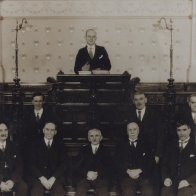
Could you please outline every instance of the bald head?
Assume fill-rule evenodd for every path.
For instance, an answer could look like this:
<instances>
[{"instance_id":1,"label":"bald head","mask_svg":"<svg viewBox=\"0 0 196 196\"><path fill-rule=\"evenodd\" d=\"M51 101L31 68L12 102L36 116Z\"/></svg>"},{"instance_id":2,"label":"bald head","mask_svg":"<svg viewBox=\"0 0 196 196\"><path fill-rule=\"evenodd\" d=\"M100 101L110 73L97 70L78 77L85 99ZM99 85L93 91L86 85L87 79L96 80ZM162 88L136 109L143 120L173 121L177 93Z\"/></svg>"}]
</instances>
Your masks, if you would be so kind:
<instances>
[{"instance_id":1,"label":"bald head","mask_svg":"<svg viewBox=\"0 0 196 196\"><path fill-rule=\"evenodd\" d=\"M91 46L95 45L96 40L97 38L97 34L95 30L93 29L88 29L86 32L86 40L87 44Z\"/></svg>"},{"instance_id":2,"label":"bald head","mask_svg":"<svg viewBox=\"0 0 196 196\"><path fill-rule=\"evenodd\" d=\"M88 139L91 144L96 145L100 143L102 139L102 134L100 130L95 128L94 129L90 129L88 132Z\"/></svg>"},{"instance_id":3,"label":"bald head","mask_svg":"<svg viewBox=\"0 0 196 196\"><path fill-rule=\"evenodd\" d=\"M139 127L137 123L135 122L131 122L127 124L127 132L129 139L134 140L136 140L138 138L139 132Z\"/></svg>"}]
</instances>

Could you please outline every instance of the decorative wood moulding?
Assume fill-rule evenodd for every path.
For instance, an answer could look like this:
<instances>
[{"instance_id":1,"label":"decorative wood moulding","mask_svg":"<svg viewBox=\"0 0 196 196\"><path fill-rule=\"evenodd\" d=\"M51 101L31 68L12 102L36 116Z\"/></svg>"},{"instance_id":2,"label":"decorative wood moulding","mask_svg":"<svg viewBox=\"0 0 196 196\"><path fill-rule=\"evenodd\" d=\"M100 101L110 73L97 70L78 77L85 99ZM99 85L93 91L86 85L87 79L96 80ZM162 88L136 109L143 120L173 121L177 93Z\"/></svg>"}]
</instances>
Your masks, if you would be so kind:
<instances>
[{"instance_id":1,"label":"decorative wood moulding","mask_svg":"<svg viewBox=\"0 0 196 196\"><path fill-rule=\"evenodd\" d=\"M167 83L141 83L137 85L136 90L139 91L145 92L148 98L148 104L153 105L165 105L165 99L164 94L167 88ZM49 90L51 90L53 84L43 83L32 84L28 83L23 83L21 84L22 90L25 94L25 100L26 104L31 104L31 97L33 93L33 92L37 91L42 92L46 95L47 95ZM196 83L175 83L176 97L176 102L177 104L181 104L186 103L186 100L189 95L196 92ZM0 88L1 92L0 97L0 104L4 102L11 102L12 98L11 99L12 93L11 91L13 83L0 83ZM68 103L71 99L73 102L73 96L72 98L68 96L67 98L66 96ZM80 98L76 97L74 97L75 102L79 101ZM51 100L47 98L47 102Z\"/></svg>"},{"instance_id":2,"label":"decorative wood moulding","mask_svg":"<svg viewBox=\"0 0 196 196\"><path fill-rule=\"evenodd\" d=\"M89 17L98 16L159 16L165 16L163 15L172 16L189 16L192 12L192 1L190 0L154 0L107 0L108 1L102 0L64 0L60 1L52 0L45 0L41 1L37 0L5 0L1 2L1 14L3 17L32 16L36 17L39 16L86 16L91 16Z\"/></svg>"}]
</instances>

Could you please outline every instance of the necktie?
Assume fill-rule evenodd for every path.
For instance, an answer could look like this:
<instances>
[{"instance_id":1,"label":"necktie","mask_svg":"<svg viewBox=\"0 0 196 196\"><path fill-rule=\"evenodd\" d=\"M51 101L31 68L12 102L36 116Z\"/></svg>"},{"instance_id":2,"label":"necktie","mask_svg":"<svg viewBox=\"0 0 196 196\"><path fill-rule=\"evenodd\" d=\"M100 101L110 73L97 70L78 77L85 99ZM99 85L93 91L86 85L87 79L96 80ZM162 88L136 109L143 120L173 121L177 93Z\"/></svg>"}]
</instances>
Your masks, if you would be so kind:
<instances>
[{"instance_id":1,"label":"necktie","mask_svg":"<svg viewBox=\"0 0 196 196\"><path fill-rule=\"evenodd\" d=\"M97 154L96 153L98 149L98 147L96 146L94 147L93 145L92 150L93 154Z\"/></svg>"},{"instance_id":2,"label":"necktie","mask_svg":"<svg viewBox=\"0 0 196 196\"><path fill-rule=\"evenodd\" d=\"M36 121L39 121L40 117L38 112L36 116Z\"/></svg>"},{"instance_id":3,"label":"necktie","mask_svg":"<svg viewBox=\"0 0 196 196\"><path fill-rule=\"evenodd\" d=\"M47 147L49 150L51 146L50 140L48 140Z\"/></svg>"},{"instance_id":4,"label":"necktie","mask_svg":"<svg viewBox=\"0 0 196 196\"><path fill-rule=\"evenodd\" d=\"M89 51L89 55L91 59L93 59L93 55L92 48L90 48Z\"/></svg>"},{"instance_id":5,"label":"necktie","mask_svg":"<svg viewBox=\"0 0 196 196\"><path fill-rule=\"evenodd\" d=\"M183 149L183 142L181 140L179 144L180 151L184 150Z\"/></svg>"},{"instance_id":6,"label":"necktie","mask_svg":"<svg viewBox=\"0 0 196 196\"><path fill-rule=\"evenodd\" d=\"M137 147L135 146L137 141L136 140L134 141L130 141L130 146L133 147Z\"/></svg>"},{"instance_id":7,"label":"necktie","mask_svg":"<svg viewBox=\"0 0 196 196\"><path fill-rule=\"evenodd\" d=\"M3 144L2 143L1 148L2 152L6 151L5 150L5 148Z\"/></svg>"},{"instance_id":8,"label":"necktie","mask_svg":"<svg viewBox=\"0 0 196 196\"><path fill-rule=\"evenodd\" d=\"M141 121L142 121L141 112L141 110L138 110L138 120Z\"/></svg>"},{"instance_id":9,"label":"necktie","mask_svg":"<svg viewBox=\"0 0 196 196\"><path fill-rule=\"evenodd\" d=\"M95 147L94 152L95 155L98 149L98 147Z\"/></svg>"},{"instance_id":10,"label":"necktie","mask_svg":"<svg viewBox=\"0 0 196 196\"><path fill-rule=\"evenodd\" d=\"M184 145L188 143L188 141L179 141L179 147L181 152L184 148Z\"/></svg>"}]
</instances>

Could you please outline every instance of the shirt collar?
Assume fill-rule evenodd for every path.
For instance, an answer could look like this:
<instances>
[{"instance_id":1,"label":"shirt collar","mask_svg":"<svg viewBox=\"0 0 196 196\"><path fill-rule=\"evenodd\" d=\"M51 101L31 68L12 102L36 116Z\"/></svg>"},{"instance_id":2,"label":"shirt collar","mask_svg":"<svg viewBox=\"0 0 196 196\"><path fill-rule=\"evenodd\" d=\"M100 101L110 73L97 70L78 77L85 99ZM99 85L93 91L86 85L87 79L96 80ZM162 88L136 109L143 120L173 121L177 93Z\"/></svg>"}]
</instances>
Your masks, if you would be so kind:
<instances>
[{"instance_id":1,"label":"shirt collar","mask_svg":"<svg viewBox=\"0 0 196 196\"><path fill-rule=\"evenodd\" d=\"M34 113L37 115L38 112L40 116L41 114L42 116L43 110L43 108L39 109L41 110L35 110L34 108Z\"/></svg>"},{"instance_id":2,"label":"shirt collar","mask_svg":"<svg viewBox=\"0 0 196 196\"><path fill-rule=\"evenodd\" d=\"M190 138L189 136L187 139L183 141L180 140L177 142L182 143L180 142L184 143L188 143Z\"/></svg>"},{"instance_id":3,"label":"shirt collar","mask_svg":"<svg viewBox=\"0 0 196 196\"><path fill-rule=\"evenodd\" d=\"M6 141L2 142L0 142L0 149L3 145L5 149L6 145Z\"/></svg>"},{"instance_id":4,"label":"shirt collar","mask_svg":"<svg viewBox=\"0 0 196 196\"><path fill-rule=\"evenodd\" d=\"M142 110L136 109L138 114L138 111L141 111L142 115L144 112L145 114L146 108L145 106Z\"/></svg>"},{"instance_id":5,"label":"shirt collar","mask_svg":"<svg viewBox=\"0 0 196 196\"><path fill-rule=\"evenodd\" d=\"M129 138L129 142L133 142L131 143L136 142L137 142L138 138L137 138L134 140L133 140Z\"/></svg>"},{"instance_id":6,"label":"shirt collar","mask_svg":"<svg viewBox=\"0 0 196 196\"><path fill-rule=\"evenodd\" d=\"M100 144L95 145L91 144L91 147L94 148L98 148Z\"/></svg>"},{"instance_id":7,"label":"shirt collar","mask_svg":"<svg viewBox=\"0 0 196 196\"><path fill-rule=\"evenodd\" d=\"M52 145L53 141L53 139L49 140L44 137L45 144L48 145L48 141L50 141L50 147Z\"/></svg>"},{"instance_id":8,"label":"shirt collar","mask_svg":"<svg viewBox=\"0 0 196 196\"><path fill-rule=\"evenodd\" d=\"M193 119L196 115L196 112L191 112Z\"/></svg>"},{"instance_id":9,"label":"shirt collar","mask_svg":"<svg viewBox=\"0 0 196 196\"><path fill-rule=\"evenodd\" d=\"M95 45L93 45L91 46L87 44L87 48L89 51L90 47L93 51L95 49Z\"/></svg>"}]
</instances>

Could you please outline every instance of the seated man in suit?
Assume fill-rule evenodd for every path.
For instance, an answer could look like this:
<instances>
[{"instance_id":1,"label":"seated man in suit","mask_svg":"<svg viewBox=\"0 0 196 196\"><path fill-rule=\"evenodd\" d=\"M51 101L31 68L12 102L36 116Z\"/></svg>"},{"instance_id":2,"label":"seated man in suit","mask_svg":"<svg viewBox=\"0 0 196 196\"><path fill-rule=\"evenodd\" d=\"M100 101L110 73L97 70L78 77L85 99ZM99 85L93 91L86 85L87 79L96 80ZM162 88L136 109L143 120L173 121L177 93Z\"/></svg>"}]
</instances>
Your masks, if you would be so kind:
<instances>
[{"instance_id":1,"label":"seated man in suit","mask_svg":"<svg viewBox=\"0 0 196 196\"><path fill-rule=\"evenodd\" d=\"M99 46L95 44L97 37L96 31L92 29L88 29L86 32L86 38L87 46L84 46L86 47L80 49L76 57L74 70L77 75L79 71L89 71L97 69L104 70L109 70L111 69L111 65L107 52L104 47L100 46Z\"/></svg>"},{"instance_id":2,"label":"seated man in suit","mask_svg":"<svg viewBox=\"0 0 196 196\"><path fill-rule=\"evenodd\" d=\"M123 196L136 196L136 192L139 188L142 193L142 195L147 196L154 196L154 192L152 183L151 182L151 178L155 161L152 155L151 149L150 149L148 144L143 140L139 137L139 127L137 123L132 121L131 122L127 124L127 129L128 139L121 144L117 149L116 158L117 158L116 162L116 166L118 170L118 177L121 187L123 194Z\"/></svg>"},{"instance_id":3,"label":"seated man in suit","mask_svg":"<svg viewBox=\"0 0 196 196\"><path fill-rule=\"evenodd\" d=\"M106 148L101 144L102 136L101 132L99 129L93 128L88 131L88 139L90 143L82 148L78 156L78 159L76 167L76 176L78 183L77 182L76 192L76 196L86 196L88 189L92 187L96 189L96 195L101 196L109 196L108 190L109 176L109 166L110 156Z\"/></svg>"},{"instance_id":4,"label":"seated man in suit","mask_svg":"<svg viewBox=\"0 0 196 196\"><path fill-rule=\"evenodd\" d=\"M176 128L177 126L177 131L178 139L176 139L176 138L167 145L167 149L166 150L165 155L163 158L162 169L163 187L161 192L161 196L193 196L196 192L196 154L194 146L194 141L190 136L191 130L189 124L186 122L178 122Z\"/></svg>"},{"instance_id":5,"label":"seated man in suit","mask_svg":"<svg viewBox=\"0 0 196 196\"><path fill-rule=\"evenodd\" d=\"M24 117L24 123L23 132L19 143L20 143L22 150L23 157L25 165L24 166L24 177L27 182L29 180L28 176L28 172L27 168L29 166L25 164L29 161L29 153L30 149L29 148L32 144L32 143L38 139L43 137L43 128L46 122L53 120L56 122L56 118L55 115L51 109L45 107L44 104L44 99L45 99L44 95L40 92L37 92L33 94L32 99L32 107L26 113ZM60 140L60 135L58 130L58 137Z\"/></svg>"},{"instance_id":6,"label":"seated man in suit","mask_svg":"<svg viewBox=\"0 0 196 196\"><path fill-rule=\"evenodd\" d=\"M0 191L2 192L2 196L4 192L5 193L10 192L14 190L16 196L26 196L27 194L27 186L21 178L22 174L23 166L21 157L19 152L17 146L15 146L13 142L9 141L8 136L8 127L6 123L4 122L0 122Z\"/></svg>"},{"instance_id":7,"label":"seated man in suit","mask_svg":"<svg viewBox=\"0 0 196 196\"><path fill-rule=\"evenodd\" d=\"M43 130L44 137L41 138L34 143L32 148L30 161L29 163L31 175L32 188L31 191L31 196L43 196L45 190L49 190L51 196L65 196L65 192L63 187L64 183L64 174L68 164L68 160L64 144L55 139L55 135L57 134L57 128L54 122L50 121L45 123Z\"/></svg>"},{"instance_id":8,"label":"seated man in suit","mask_svg":"<svg viewBox=\"0 0 196 196\"><path fill-rule=\"evenodd\" d=\"M177 119L176 119L177 121L182 120L186 121L187 122L188 122L191 127L191 137L195 137L195 142L196 140L196 94L191 94L187 99L187 104L183 107L181 107L178 114L177 115Z\"/></svg>"},{"instance_id":9,"label":"seated man in suit","mask_svg":"<svg viewBox=\"0 0 196 196\"><path fill-rule=\"evenodd\" d=\"M140 135L142 139L147 141L149 144L151 148L154 153L154 157L157 164L158 164L162 155L164 142L164 135L162 119L161 115L156 110L151 107L147 105L147 101L148 101L146 96L145 93L141 92L135 92L133 96L133 102L134 106L130 109L127 117L128 121L135 121L139 125L140 131Z\"/></svg>"}]
</instances>

